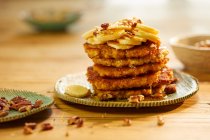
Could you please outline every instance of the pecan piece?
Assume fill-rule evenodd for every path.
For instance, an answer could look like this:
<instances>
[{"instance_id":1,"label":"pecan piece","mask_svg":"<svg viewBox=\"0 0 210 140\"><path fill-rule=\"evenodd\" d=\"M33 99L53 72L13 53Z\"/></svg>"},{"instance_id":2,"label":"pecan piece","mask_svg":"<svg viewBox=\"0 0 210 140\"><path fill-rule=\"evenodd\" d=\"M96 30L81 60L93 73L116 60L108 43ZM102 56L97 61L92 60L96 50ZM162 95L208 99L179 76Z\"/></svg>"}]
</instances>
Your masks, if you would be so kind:
<instances>
[{"instance_id":1,"label":"pecan piece","mask_svg":"<svg viewBox=\"0 0 210 140\"><path fill-rule=\"evenodd\" d=\"M162 116L157 116L157 125L161 126L164 125L165 122Z\"/></svg>"},{"instance_id":2,"label":"pecan piece","mask_svg":"<svg viewBox=\"0 0 210 140\"><path fill-rule=\"evenodd\" d=\"M72 117L68 119L68 125L76 125L77 128L78 126L78 128L83 126L84 122L83 119L77 116L72 116Z\"/></svg>"},{"instance_id":3,"label":"pecan piece","mask_svg":"<svg viewBox=\"0 0 210 140\"><path fill-rule=\"evenodd\" d=\"M38 123L34 123L32 122L30 123L25 123L25 126L31 128L33 130L36 128L37 124Z\"/></svg>"},{"instance_id":4,"label":"pecan piece","mask_svg":"<svg viewBox=\"0 0 210 140\"><path fill-rule=\"evenodd\" d=\"M50 123L43 123L41 126L41 130L44 131L50 130L54 128L53 127Z\"/></svg>"},{"instance_id":5,"label":"pecan piece","mask_svg":"<svg viewBox=\"0 0 210 140\"><path fill-rule=\"evenodd\" d=\"M4 117L8 115L10 113L8 111L0 110L0 117Z\"/></svg>"},{"instance_id":6,"label":"pecan piece","mask_svg":"<svg viewBox=\"0 0 210 140\"><path fill-rule=\"evenodd\" d=\"M105 31L109 26L109 23L103 23L102 25L101 23L101 29L102 27Z\"/></svg>"},{"instance_id":7,"label":"pecan piece","mask_svg":"<svg viewBox=\"0 0 210 140\"><path fill-rule=\"evenodd\" d=\"M34 133L33 132L33 130L29 127L28 126L24 126L23 131L24 134L27 135Z\"/></svg>"},{"instance_id":8,"label":"pecan piece","mask_svg":"<svg viewBox=\"0 0 210 140\"><path fill-rule=\"evenodd\" d=\"M41 100L36 100L34 105L32 106L35 108L39 108L43 103L43 101Z\"/></svg>"}]
</instances>

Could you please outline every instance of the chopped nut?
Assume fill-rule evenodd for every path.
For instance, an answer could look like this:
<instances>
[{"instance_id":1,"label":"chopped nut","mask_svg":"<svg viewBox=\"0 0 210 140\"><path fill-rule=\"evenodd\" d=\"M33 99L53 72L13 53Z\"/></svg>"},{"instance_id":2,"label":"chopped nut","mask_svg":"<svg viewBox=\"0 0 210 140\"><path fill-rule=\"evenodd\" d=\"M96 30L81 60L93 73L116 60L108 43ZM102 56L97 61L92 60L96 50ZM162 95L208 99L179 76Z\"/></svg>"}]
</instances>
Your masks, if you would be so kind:
<instances>
[{"instance_id":1,"label":"chopped nut","mask_svg":"<svg viewBox=\"0 0 210 140\"><path fill-rule=\"evenodd\" d=\"M34 106L32 107L37 108L39 108L43 103L43 101L41 100L36 100Z\"/></svg>"},{"instance_id":2,"label":"chopped nut","mask_svg":"<svg viewBox=\"0 0 210 140\"><path fill-rule=\"evenodd\" d=\"M21 112L26 112L26 106L23 106L19 108L18 111Z\"/></svg>"},{"instance_id":3,"label":"chopped nut","mask_svg":"<svg viewBox=\"0 0 210 140\"><path fill-rule=\"evenodd\" d=\"M165 91L166 94L170 94L176 92L176 84L171 84L166 86L164 91Z\"/></svg>"},{"instance_id":4,"label":"chopped nut","mask_svg":"<svg viewBox=\"0 0 210 140\"><path fill-rule=\"evenodd\" d=\"M32 128L28 127L29 126L24 126L23 131L24 134L29 135L27 134L32 134L33 132Z\"/></svg>"},{"instance_id":5,"label":"chopped nut","mask_svg":"<svg viewBox=\"0 0 210 140\"><path fill-rule=\"evenodd\" d=\"M81 117L76 116L72 116L72 117L68 119L68 125L76 125L77 128L78 126L78 128L83 126L84 122L83 119L79 118Z\"/></svg>"},{"instance_id":6,"label":"chopped nut","mask_svg":"<svg viewBox=\"0 0 210 140\"><path fill-rule=\"evenodd\" d=\"M135 21L133 24L132 22L132 28L135 28L137 24Z\"/></svg>"},{"instance_id":7,"label":"chopped nut","mask_svg":"<svg viewBox=\"0 0 210 140\"><path fill-rule=\"evenodd\" d=\"M25 123L25 126L31 128L33 130L36 128L37 124L38 123L32 123L34 122L30 123Z\"/></svg>"},{"instance_id":8,"label":"chopped nut","mask_svg":"<svg viewBox=\"0 0 210 140\"><path fill-rule=\"evenodd\" d=\"M0 117L4 117L7 116L9 112L8 111L0 110Z\"/></svg>"},{"instance_id":9,"label":"chopped nut","mask_svg":"<svg viewBox=\"0 0 210 140\"><path fill-rule=\"evenodd\" d=\"M135 96L131 96L128 98L128 102L133 103L138 103L144 100L144 96L142 95L133 95Z\"/></svg>"},{"instance_id":10,"label":"chopped nut","mask_svg":"<svg viewBox=\"0 0 210 140\"><path fill-rule=\"evenodd\" d=\"M69 135L68 131L67 133L66 131L65 136L68 137Z\"/></svg>"},{"instance_id":11,"label":"chopped nut","mask_svg":"<svg viewBox=\"0 0 210 140\"><path fill-rule=\"evenodd\" d=\"M103 23L102 25L101 23L101 29L102 27L105 31L109 26L109 23Z\"/></svg>"},{"instance_id":12,"label":"chopped nut","mask_svg":"<svg viewBox=\"0 0 210 140\"><path fill-rule=\"evenodd\" d=\"M69 118L68 121L68 125L72 125L76 124L77 120L81 118L77 116L73 116Z\"/></svg>"},{"instance_id":13,"label":"chopped nut","mask_svg":"<svg viewBox=\"0 0 210 140\"><path fill-rule=\"evenodd\" d=\"M42 127L41 130L44 131L50 130L54 128L53 127L50 123L44 123L40 126Z\"/></svg>"},{"instance_id":14,"label":"chopped nut","mask_svg":"<svg viewBox=\"0 0 210 140\"><path fill-rule=\"evenodd\" d=\"M31 105L26 105L28 106L23 106L18 109L19 112L22 112L31 111L32 107Z\"/></svg>"},{"instance_id":15,"label":"chopped nut","mask_svg":"<svg viewBox=\"0 0 210 140\"><path fill-rule=\"evenodd\" d=\"M84 123L83 119L79 118L81 119L78 119L76 123L76 127L78 128L82 127Z\"/></svg>"},{"instance_id":16,"label":"chopped nut","mask_svg":"<svg viewBox=\"0 0 210 140\"><path fill-rule=\"evenodd\" d=\"M123 126L131 126L131 122L132 123L130 119L126 118L124 119L123 120Z\"/></svg>"},{"instance_id":17,"label":"chopped nut","mask_svg":"<svg viewBox=\"0 0 210 140\"><path fill-rule=\"evenodd\" d=\"M164 125L165 121L164 123L164 120L162 116L157 116L157 125L161 126Z\"/></svg>"}]
</instances>

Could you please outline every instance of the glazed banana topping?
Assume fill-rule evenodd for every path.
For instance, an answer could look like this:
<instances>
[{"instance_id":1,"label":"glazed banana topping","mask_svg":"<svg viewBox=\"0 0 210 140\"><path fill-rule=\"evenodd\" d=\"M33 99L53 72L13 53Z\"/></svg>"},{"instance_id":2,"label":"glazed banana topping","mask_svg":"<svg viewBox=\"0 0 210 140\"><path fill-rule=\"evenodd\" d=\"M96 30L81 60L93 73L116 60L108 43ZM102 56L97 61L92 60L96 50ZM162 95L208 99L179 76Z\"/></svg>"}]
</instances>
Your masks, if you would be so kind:
<instances>
[{"instance_id":1,"label":"glazed banana topping","mask_svg":"<svg viewBox=\"0 0 210 140\"><path fill-rule=\"evenodd\" d=\"M93 45L100 44L106 44L107 42L107 45L116 49L129 49L135 46L136 45L140 45L148 40L153 42L157 44L159 47L160 43L160 40L158 36L158 30L155 29L151 27L147 26L142 23L140 19L134 18L132 19L123 19L114 23L111 24L107 23L101 24L101 26L100 27L96 27L93 29L83 34L82 36L86 41L88 43Z\"/></svg>"}]
</instances>

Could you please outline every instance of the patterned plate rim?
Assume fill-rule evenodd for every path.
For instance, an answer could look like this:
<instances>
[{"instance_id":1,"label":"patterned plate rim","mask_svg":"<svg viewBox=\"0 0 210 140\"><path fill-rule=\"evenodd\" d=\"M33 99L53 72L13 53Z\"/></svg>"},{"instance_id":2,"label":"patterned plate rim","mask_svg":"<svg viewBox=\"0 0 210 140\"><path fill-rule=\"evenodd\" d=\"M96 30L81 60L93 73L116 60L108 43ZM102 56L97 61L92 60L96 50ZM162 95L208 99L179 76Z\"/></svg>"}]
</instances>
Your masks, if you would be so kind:
<instances>
[{"instance_id":1,"label":"patterned plate rim","mask_svg":"<svg viewBox=\"0 0 210 140\"><path fill-rule=\"evenodd\" d=\"M10 116L0 117L0 123L5 122L11 121L19 119L35 114L44 110L48 108L54 103L54 99L44 95L40 94L39 94L36 92L24 90L18 90L12 89L0 88L0 92L8 92L12 93L10 92L23 93L28 93L36 95L43 96L44 98L48 98L50 101L51 102L47 104L38 108L32 109L31 111L25 112L12 116Z\"/></svg>"},{"instance_id":2,"label":"patterned plate rim","mask_svg":"<svg viewBox=\"0 0 210 140\"><path fill-rule=\"evenodd\" d=\"M135 104L123 101L104 101L90 100L86 98L79 98L73 97L59 93L58 87L59 87L61 80L70 75L79 75L84 74L84 72L75 74L69 74L63 77L62 77L58 80L57 81L55 85L55 95L59 98L66 101L73 103L90 106L105 107L136 107L134 108L143 107L153 107L170 105L182 102L187 99L193 96L199 90L198 81L196 78L191 75L184 72L182 72L178 70L174 70L174 73L183 76L185 76L189 78L194 81L196 86L194 90L190 93L186 93L184 96L173 99L163 100L147 101L143 101L139 103Z\"/></svg>"}]
</instances>

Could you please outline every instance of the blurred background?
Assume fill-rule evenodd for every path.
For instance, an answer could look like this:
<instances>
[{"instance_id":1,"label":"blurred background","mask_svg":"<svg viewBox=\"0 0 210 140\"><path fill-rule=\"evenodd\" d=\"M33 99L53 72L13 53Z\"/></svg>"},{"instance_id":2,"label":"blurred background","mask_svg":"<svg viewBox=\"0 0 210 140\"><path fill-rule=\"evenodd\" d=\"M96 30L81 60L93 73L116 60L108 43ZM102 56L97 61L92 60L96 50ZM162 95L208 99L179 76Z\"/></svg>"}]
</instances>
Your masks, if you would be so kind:
<instances>
[{"instance_id":1,"label":"blurred background","mask_svg":"<svg viewBox=\"0 0 210 140\"><path fill-rule=\"evenodd\" d=\"M42 84L53 84L59 77L69 73L74 73L86 70L87 66L91 65L91 61L84 52L83 47L84 40L81 38L81 34L95 26L105 22L113 22L120 19L136 17L141 19L147 25L157 28L160 32L160 37L162 41L162 44L167 46L171 52L169 56L171 60L169 63L170 67L178 69L183 69L184 65L176 58L169 44L169 39L175 36L197 34L209 34L210 28L210 0L148 0L150 1L142 0L32 0L0 0L0 67L5 70L0 72L0 77L8 82L22 88L22 83L28 81L37 84L42 80ZM8 87L3 81L1 86Z\"/></svg>"}]
</instances>

